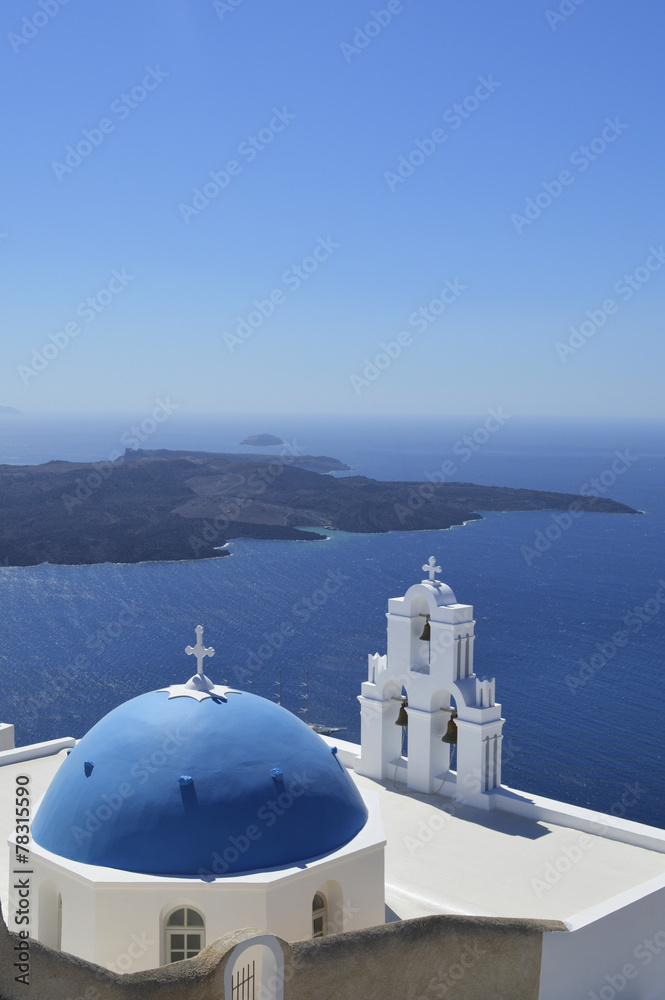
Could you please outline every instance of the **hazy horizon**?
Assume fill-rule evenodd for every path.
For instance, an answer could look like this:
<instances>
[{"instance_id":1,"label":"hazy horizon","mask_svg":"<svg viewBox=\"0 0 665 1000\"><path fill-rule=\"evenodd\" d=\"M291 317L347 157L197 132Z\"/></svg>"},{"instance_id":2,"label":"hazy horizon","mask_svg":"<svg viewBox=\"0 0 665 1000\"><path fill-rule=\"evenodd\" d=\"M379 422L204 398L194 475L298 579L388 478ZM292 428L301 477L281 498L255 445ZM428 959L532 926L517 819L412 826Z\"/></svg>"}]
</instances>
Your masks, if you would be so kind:
<instances>
[{"instance_id":1,"label":"hazy horizon","mask_svg":"<svg viewBox=\"0 0 665 1000\"><path fill-rule=\"evenodd\" d=\"M488 407L484 412L438 412L434 414L424 412L375 411L371 413L353 413L316 410L302 411L258 411L248 410L220 411L190 410L178 413L178 418L192 421L203 420L263 421L302 420L306 418L373 421L393 421L403 420L424 421L431 418L437 421L477 420L485 417L492 408ZM570 413L510 413L510 420L531 421L546 424L562 423L574 425L600 423L610 424L645 423L654 424L665 423L665 414L647 415L634 414L625 416L609 413L580 414ZM154 407L155 399L145 412L134 410L58 410L19 411L15 413L0 413L0 418L35 420L53 419L72 422L93 419L113 421L121 419L136 419L149 416L149 410ZM274 427L257 428L257 433L274 433Z\"/></svg>"}]
</instances>

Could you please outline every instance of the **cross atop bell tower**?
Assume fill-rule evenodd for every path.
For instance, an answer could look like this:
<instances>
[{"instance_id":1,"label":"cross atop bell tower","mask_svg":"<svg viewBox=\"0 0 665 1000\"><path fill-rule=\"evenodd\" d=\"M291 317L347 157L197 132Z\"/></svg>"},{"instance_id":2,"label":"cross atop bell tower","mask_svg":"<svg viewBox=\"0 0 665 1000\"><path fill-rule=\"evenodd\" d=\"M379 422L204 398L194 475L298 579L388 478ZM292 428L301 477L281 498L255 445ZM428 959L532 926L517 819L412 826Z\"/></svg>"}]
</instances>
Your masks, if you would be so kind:
<instances>
[{"instance_id":1,"label":"cross atop bell tower","mask_svg":"<svg viewBox=\"0 0 665 1000\"><path fill-rule=\"evenodd\" d=\"M441 566L436 565L436 559L434 556L430 556L428 562L422 566L422 570L429 573L429 582L436 582L436 574L442 572Z\"/></svg>"}]
</instances>

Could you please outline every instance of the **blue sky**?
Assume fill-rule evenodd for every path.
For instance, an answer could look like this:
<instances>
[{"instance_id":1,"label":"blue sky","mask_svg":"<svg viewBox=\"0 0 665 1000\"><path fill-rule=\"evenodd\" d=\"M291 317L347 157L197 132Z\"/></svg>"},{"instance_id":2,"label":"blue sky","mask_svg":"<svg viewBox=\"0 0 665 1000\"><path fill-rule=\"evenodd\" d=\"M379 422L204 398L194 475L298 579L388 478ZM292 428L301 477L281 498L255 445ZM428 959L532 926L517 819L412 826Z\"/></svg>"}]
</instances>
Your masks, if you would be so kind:
<instances>
[{"instance_id":1,"label":"blue sky","mask_svg":"<svg viewBox=\"0 0 665 1000\"><path fill-rule=\"evenodd\" d=\"M3 161L6 193L0 214L4 365L0 377L0 403L29 412L149 412L156 398L170 397L185 412L470 413L500 405L515 415L664 416L662 300L664 288L662 41L665 15L657 1L589 0L516 3L506 0L392 0L388 3L245 0L97 0L25 0L4 4L0 13L0 70L5 93Z\"/></svg>"}]
</instances>

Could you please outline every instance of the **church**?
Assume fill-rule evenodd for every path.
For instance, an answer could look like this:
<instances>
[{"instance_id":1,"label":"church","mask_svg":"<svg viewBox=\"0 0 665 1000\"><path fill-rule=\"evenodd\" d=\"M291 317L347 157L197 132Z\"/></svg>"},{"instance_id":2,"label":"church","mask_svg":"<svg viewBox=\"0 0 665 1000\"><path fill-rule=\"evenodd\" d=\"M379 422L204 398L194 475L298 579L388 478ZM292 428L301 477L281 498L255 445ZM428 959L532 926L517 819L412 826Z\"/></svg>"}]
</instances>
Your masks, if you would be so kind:
<instances>
[{"instance_id":1,"label":"church","mask_svg":"<svg viewBox=\"0 0 665 1000\"><path fill-rule=\"evenodd\" d=\"M142 695L109 712L71 751L52 780L33 821L31 859L37 882L39 940L111 968L128 937L153 941L132 968L149 968L195 956L207 943L241 926L262 927L290 940L324 933L353 889L361 888L362 905L348 925L353 929L384 921L384 836L376 798L362 795L334 751L307 725L284 708L248 692L215 685L203 672L203 659L214 651L202 645L202 629L199 625L196 646L187 648L198 660L198 671L185 683Z\"/></svg>"},{"instance_id":2,"label":"church","mask_svg":"<svg viewBox=\"0 0 665 1000\"><path fill-rule=\"evenodd\" d=\"M388 602L386 654L371 653L360 695L361 745L322 736L284 708L259 696L214 682L214 649L204 644L202 625L186 652L197 664L166 688L137 696L112 710L85 735L15 749L11 724L0 725L0 822L9 847L7 877L0 882L6 946L38 965L43 982L86 983L114 982L158 984L217 974L227 1000L313 995L307 976L329 974L339 990L361 989L371 997L400 996L417 981L422 996L476 998L490 983L493 997L530 1000L665 998L665 832L505 787L501 778L504 721L493 680L475 674L473 606L459 603L432 556L423 567L425 577ZM32 833L28 849L10 810L16 788L30 780ZM29 887L29 935L20 936L25 887ZM0 995L18 996L15 975L0 980Z\"/></svg>"}]
</instances>

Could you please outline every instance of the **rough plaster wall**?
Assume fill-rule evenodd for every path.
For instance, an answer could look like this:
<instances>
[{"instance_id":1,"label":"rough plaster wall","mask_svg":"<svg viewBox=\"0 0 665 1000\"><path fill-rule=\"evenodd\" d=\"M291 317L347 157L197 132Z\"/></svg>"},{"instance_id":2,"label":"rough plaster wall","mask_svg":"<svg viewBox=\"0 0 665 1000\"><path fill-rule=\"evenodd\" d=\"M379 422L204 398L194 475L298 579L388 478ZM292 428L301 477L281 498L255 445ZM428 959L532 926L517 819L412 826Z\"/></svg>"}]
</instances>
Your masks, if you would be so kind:
<instances>
[{"instance_id":1,"label":"rough plaster wall","mask_svg":"<svg viewBox=\"0 0 665 1000\"><path fill-rule=\"evenodd\" d=\"M447 916L432 916L290 945L280 941L285 959L285 1000L415 1000L538 1000L542 932L566 929L558 922ZM30 987L14 982L13 949L18 940L0 919L0 1000L136 1000L224 1000L224 970L229 954L236 944L263 932L256 930L238 931L210 945L195 959L151 971L121 976L84 961L52 950L33 941L30 945Z\"/></svg>"},{"instance_id":2,"label":"rough plaster wall","mask_svg":"<svg viewBox=\"0 0 665 1000\"><path fill-rule=\"evenodd\" d=\"M566 928L559 922L440 915L395 923L350 934L337 935L314 942L299 942L292 945L294 976L284 995L290 1000L410 1000L534 1000L538 1000L543 931L562 931Z\"/></svg>"}]
</instances>

